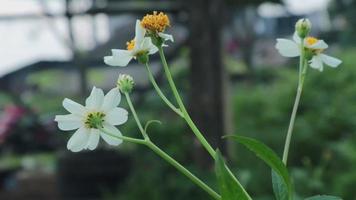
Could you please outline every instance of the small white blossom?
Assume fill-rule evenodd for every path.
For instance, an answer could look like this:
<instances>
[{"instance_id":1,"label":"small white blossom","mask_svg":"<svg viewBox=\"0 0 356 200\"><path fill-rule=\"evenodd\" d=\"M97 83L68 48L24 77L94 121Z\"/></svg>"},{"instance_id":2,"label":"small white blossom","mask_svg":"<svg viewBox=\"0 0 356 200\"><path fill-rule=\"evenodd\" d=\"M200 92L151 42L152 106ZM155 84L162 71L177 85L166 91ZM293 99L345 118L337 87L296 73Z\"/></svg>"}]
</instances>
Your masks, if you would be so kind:
<instances>
[{"instance_id":1,"label":"small white blossom","mask_svg":"<svg viewBox=\"0 0 356 200\"><path fill-rule=\"evenodd\" d=\"M327 49L328 45L322 40L312 37L306 37L303 42L304 42L304 46L306 49L311 51L313 55L312 59L309 61L310 67L323 71L323 63L331 67L335 67L339 66L342 62L342 61L336 58L323 54L323 51ZM300 56L301 50L301 38L295 33L293 37L293 40L285 39L277 39L276 48L282 56L289 57L295 57Z\"/></svg>"},{"instance_id":2,"label":"small white blossom","mask_svg":"<svg viewBox=\"0 0 356 200\"><path fill-rule=\"evenodd\" d=\"M99 126L112 134L120 137L123 134L114 126L120 125L126 122L128 118L128 113L125 109L118 107L121 99L121 95L119 89L115 88L109 91L105 96L102 90L94 87L91 92L90 96L86 99L85 106L83 106L67 98L63 102L63 107L71 114L63 115L56 115L55 120L58 124L59 129L65 131L69 131L77 129L75 133L72 135L67 144L68 149L74 152L78 152L85 149L94 150L98 145L100 137L107 143L110 145L118 145L122 143L122 140L104 133L97 127Z\"/></svg>"},{"instance_id":3,"label":"small white blossom","mask_svg":"<svg viewBox=\"0 0 356 200\"><path fill-rule=\"evenodd\" d=\"M139 56L147 54L152 54L157 53L158 49L152 42L151 38L149 37L145 37L146 33L146 29L144 29L141 25L141 24L140 20L136 20L135 34L135 39L127 43L127 48L126 50L120 49L112 49L112 56L106 56L104 57L104 61L107 65L114 66L118 66L122 67L127 66L130 61L134 58L135 59Z\"/></svg>"}]
</instances>

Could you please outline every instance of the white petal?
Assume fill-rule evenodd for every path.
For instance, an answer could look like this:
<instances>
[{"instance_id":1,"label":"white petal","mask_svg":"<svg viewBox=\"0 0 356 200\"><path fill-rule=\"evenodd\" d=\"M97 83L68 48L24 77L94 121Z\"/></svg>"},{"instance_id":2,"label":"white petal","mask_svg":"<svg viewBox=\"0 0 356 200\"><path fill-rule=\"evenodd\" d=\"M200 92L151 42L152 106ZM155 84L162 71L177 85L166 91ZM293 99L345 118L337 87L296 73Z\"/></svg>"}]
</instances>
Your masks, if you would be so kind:
<instances>
[{"instance_id":1,"label":"white petal","mask_svg":"<svg viewBox=\"0 0 356 200\"><path fill-rule=\"evenodd\" d=\"M150 49L150 48L154 46L152 42L151 38L147 37L145 37L140 45L138 50L145 50L145 51Z\"/></svg>"},{"instance_id":2,"label":"white petal","mask_svg":"<svg viewBox=\"0 0 356 200\"><path fill-rule=\"evenodd\" d=\"M300 55L300 51L299 47L296 43L291 40L283 39L277 39L277 41L276 46L275 46L281 55L287 57L295 57Z\"/></svg>"},{"instance_id":3,"label":"white petal","mask_svg":"<svg viewBox=\"0 0 356 200\"><path fill-rule=\"evenodd\" d=\"M109 111L118 106L121 100L121 94L118 88L113 88L105 95L101 109L105 112Z\"/></svg>"},{"instance_id":4,"label":"white petal","mask_svg":"<svg viewBox=\"0 0 356 200\"><path fill-rule=\"evenodd\" d=\"M128 113L125 109L117 107L107 113L105 118L105 122L106 122L112 125L120 125L124 123L128 120Z\"/></svg>"},{"instance_id":5,"label":"white petal","mask_svg":"<svg viewBox=\"0 0 356 200\"><path fill-rule=\"evenodd\" d=\"M115 137L109 135L105 133L102 133L100 134L104 141L108 143L110 145L118 145L122 143L122 140ZM113 135L118 136L122 136L121 132L115 127L109 124L105 123L103 125L105 130Z\"/></svg>"},{"instance_id":6,"label":"white petal","mask_svg":"<svg viewBox=\"0 0 356 200\"><path fill-rule=\"evenodd\" d=\"M311 45L305 45L309 48L314 49L324 49L328 48L328 45L322 40L318 40L315 44Z\"/></svg>"},{"instance_id":7,"label":"white petal","mask_svg":"<svg viewBox=\"0 0 356 200\"><path fill-rule=\"evenodd\" d=\"M102 89L94 87L93 88L90 95L86 100L86 107L90 109L96 108L100 108L102 104L104 98L104 94L102 90Z\"/></svg>"},{"instance_id":8,"label":"white petal","mask_svg":"<svg viewBox=\"0 0 356 200\"><path fill-rule=\"evenodd\" d=\"M153 45L153 46L150 47L149 52L150 55L155 54L157 51L158 53L158 48L157 47ZM164 45L163 44L163 46L164 46Z\"/></svg>"},{"instance_id":9,"label":"white petal","mask_svg":"<svg viewBox=\"0 0 356 200\"><path fill-rule=\"evenodd\" d=\"M90 150L94 150L98 145L100 137L100 131L97 129L91 129L90 131L89 138L87 143L87 147L86 148Z\"/></svg>"},{"instance_id":10,"label":"white petal","mask_svg":"<svg viewBox=\"0 0 356 200\"><path fill-rule=\"evenodd\" d=\"M167 41L171 40L169 41L174 42L174 40L173 36L169 34L165 34L160 32L160 33L157 34L166 41Z\"/></svg>"},{"instance_id":11,"label":"white petal","mask_svg":"<svg viewBox=\"0 0 356 200\"><path fill-rule=\"evenodd\" d=\"M69 112L73 114L79 115L82 116L86 113L86 111L85 107L67 98L65 98L62 103L64 108Z\"/></svg>"},{"instance_id":12,"label":"white petal","mask_svg":"<svg viewBox=\"0 0 356 200\"><path fill-rule=\"evenodd\" d=\"M73 152L78 152L86 148L88 142L89 136L89 129L87 129L83 127L81 127L75 132L69 140L67 144L67 148Z\"/></svg>"},{"instance_id":13,"label":"white petal","mask_svg":"<svg viewBox=\"0 0 356 200\"><path fill-rule=\"evenodd\" d=\"M318 69L319 71L323 71L323 64L321 59L319 55L315 55L317 56L313 56L312 60L310 62L310 67L315 68L313 69Z\"/></svg>"},{"instance_id":14,"label":"white petal","mask_svg":"<svg viewBox=\"0 0 356 200\"><path fill-rule=\"evenodd\" d=\"M324 54L320 54L321 60L327 65L331 67L336 67L342 63L342 61L338 59Z\"/></svg>"},{"instance_id":15,"label":"white petal","mask_svg":"<svg viewBox=\"0 0 356 200\"><path fill-rule=\"evenodd\" d=\"M293 36L293 40L298 44L301 44L301 39L298 35L297 32L294 32Z\"/></svg>"},{"instance_id":16,"label":"white petal","mask_svg":"<svg viewBox=\"0 0 356 200\"><path fill-rule=\"evenodd\" d=\"M58 127L59 129L64 131L77 129L81 127L83 124L81 118L77 115L71 114L67 114L69 115L56 115L55 117L55 121L58 122Z\"/></svg>"},{"instance_id":17,"label":"white petal","mask_svg":"<svg viewBox=\"0 0 356 200\"><path fill-rule=\"evenodd\" d=\"M144 29L141 25L141 24L140 20L138 20L136 21L135 32L135 44L141 44L143 39L144 39L145 33L146 35L146 29Z\"/></svg>"},{"instance_id":18,"label":"white petal","mask_svg":"<svg viewBox=\"0 0 356 200\"><path fill-rule=\"evenodd\" d=\"M112 66L118 66L122 67L127 66L130 61L131 61L133 57L132 52L127 50L113 49L112 52L113 56L105 56L104 59L105 64Z\"/></svg>"}]
</instances>

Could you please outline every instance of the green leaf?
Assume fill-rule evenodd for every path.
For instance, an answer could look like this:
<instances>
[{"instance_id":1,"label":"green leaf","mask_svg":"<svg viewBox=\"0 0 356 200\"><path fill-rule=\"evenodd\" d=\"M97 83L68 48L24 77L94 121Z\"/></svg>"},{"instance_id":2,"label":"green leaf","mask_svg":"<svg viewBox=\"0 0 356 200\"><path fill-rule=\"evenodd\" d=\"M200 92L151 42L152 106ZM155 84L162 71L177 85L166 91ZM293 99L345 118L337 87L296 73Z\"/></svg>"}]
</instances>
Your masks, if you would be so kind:
<instances>
[{"instance_id":1,"label":"green leaf","mask_svg":"<svg viewBox=\"0 0 356 200\"><path fill-rule=\"evenodd\" d=\"M225 136L224 138L229 137L227 138L231 138L240 143L250 150L256 154L256 156L263 160L266 164L270 166L277 176L274 177L275 184L274 187L274 191L278 191L277 196L278 194L277 199L280 200L285 200L286 198L281 198L284 197L285 196L283 192L284 191L283 187L285 187L287 192L287 199L291 200L293 196L293 189L287 168L286 167L274 151L264 144L254 139L246 137L233 135L228 135L230 136ZM279 196L281 199L278 199ZM276 177L280 176L280 178Z\"/></svg>"},{"instance_id":2,"label":"green leaf","mask_svg":"<svg viewBox=\"0 0 356 200\"><path fill-rule=\"evenodd\" d=\"M236 181L231 172L227 169L222 156L219 150L217 150L216 153L215 166L215 170L221 195L221 200L252 200L246 192L244 188L240 185L240 183Z\"/></svg>"},{"instance_id":3,"label":"green leaf","mask_svg":"<svg viewBox=\"0 0 356 200\"><path fill-rule=\"evenodd\" d=\"M311 197L304 199L307 200L342 200L342 198L333 196L325 195L319 195Z\"/></svg>"},{"instance_id":4,"label":"green leaf","mask_svg":"<svg viewBox=\"0 0 356 200\"><path fill-rule=\"evenodd\" d=\"M277 200L287 200L288 198L288 190L281 176L277 174L273 169L271 175L272 179L272 183L273 189L276 199Z\"/></svg>"}]
</instances>

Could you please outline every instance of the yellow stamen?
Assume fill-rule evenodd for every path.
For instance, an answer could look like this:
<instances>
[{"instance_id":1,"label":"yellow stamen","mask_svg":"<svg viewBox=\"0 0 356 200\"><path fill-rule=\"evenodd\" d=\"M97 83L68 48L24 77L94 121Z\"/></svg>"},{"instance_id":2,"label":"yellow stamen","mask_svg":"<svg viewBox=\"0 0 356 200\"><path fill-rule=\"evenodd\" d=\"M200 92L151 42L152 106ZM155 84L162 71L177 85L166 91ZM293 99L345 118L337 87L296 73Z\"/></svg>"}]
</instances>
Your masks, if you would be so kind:
<instances>
[{"instance_id":1,"label":"yellow stamen","mask_svg":"<svg viewBox=\"0 0 356 200\"><path fill-rule=\"evenodd\" d=\"M141 24L144 28L153 32L163 32L167 26L170 26L170 21L167 15L162 12L158 13L157 11L154 11L153 14L148 14L142 18L144 19L141 20Z\"/></svg>"},{"instance_id":2,"label":"yellow stamen","mask_svg":"<svg viewBox=\"0 0 356 200\"><path fill-rule=\"evenodd\" d=\"M311 46L312 45L313 45L319 41L317 38L313 37L307 37L306 39L306 43Z\"/></svg>"},{"instance_id":3,"label":"yellow stamen","mask_svg":"<svg viewBox=\"0 0 356 200\"><path fill-rule=\"evenodd\" d=\"M134 39L126 43L127 47L127 50L131 50L134 49L135 45L135 40Z\"/></svg>"}]
</instances>

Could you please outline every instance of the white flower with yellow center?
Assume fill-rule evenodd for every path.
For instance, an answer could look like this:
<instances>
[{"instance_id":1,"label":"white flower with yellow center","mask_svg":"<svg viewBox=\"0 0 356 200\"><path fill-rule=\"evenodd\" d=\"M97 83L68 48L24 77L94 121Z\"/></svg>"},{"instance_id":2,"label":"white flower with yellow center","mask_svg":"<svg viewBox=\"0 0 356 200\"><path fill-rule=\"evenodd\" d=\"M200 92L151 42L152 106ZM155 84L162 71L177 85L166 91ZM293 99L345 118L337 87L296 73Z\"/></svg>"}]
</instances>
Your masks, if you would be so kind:
<instances>
[{"instance_id":1,"label":"white flower with yellow center","mask_svg":"<svg viewBox=\"0 0 356 200\"><path fill-rule=\"evenodd\" d=\"M304 45L305 49L310 51L313 55L311 60L309 61L310 67L323 71L323 63L331 67L335 67L339 66L342 62L342 61L336 58L323 54L323 51L327 49L328 45L322 40L312 37L306 37L304 40ZM277 39L277 42L276 47L279 52L282 56L289 57L295 57L300 56L301 52L301 38L295 33L293 37L293 40L283 39Z\"/></svg>"},{"instance_id":2,"label":"white flower with yellow center","mask_svg":"<svg viewBox=\"0 0 356 200\"><path fill-rule=\"evenodd\" d=\"M144 29L141 25L140 19L136 21L135 34L135 38L129 42L127 42L127 48L126 50L118 49L112 49L112 56L106 56L104 57L104 61L107 65L114 66L118 66L122 67L127 66L130 61L134 58L135 59L140 56L153 54L157 52L158 51L157 47L153 44L150 37L145 37L146 33L146 29Z\"/></svg>"},{"instance_id":3,"label":"white flower with yellow center","mask_svg":"<svg viewBox=\"0 0 356 200\"><path fill-rule=\"evenodd\" d=\"M104 133L99 129L102 128L114 135L119 137L122 136L121 132L114 126L120 125L126 122L128 118L128 113L125 109L118 107L121 99L121 95L119 89L115 88L109 91L105 96L102 90L94 87L91 92L90 96L86 99L85 106L83 106L69 99L64 99L63 104L64 108L71 114L63 115L57 115L54 120L58 122L58 128L64 131L68 131L77 129L75 133L72 135L67 144L68 149L74 152L78 152L85 149L94 150L98 145L100 137L107 143L110 145L118 145L122 143L122 140Z\"/></svg>"}]
</instances>

